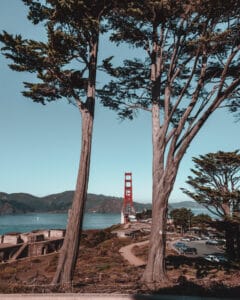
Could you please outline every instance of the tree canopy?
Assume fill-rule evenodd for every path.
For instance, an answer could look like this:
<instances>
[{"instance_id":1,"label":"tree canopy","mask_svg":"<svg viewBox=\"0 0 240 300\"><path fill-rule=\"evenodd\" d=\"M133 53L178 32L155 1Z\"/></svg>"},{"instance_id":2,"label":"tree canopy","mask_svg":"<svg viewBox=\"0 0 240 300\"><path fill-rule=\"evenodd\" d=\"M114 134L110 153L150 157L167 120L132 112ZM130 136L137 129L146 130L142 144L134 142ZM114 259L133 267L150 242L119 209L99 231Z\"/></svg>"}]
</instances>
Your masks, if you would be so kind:
<instances>
[{"instance_id":1,"label":"tree canopy","mask_svg":"<svg viewBox=\"0 0 240 300\"><path fill-rule=\"evenodd\" d=\"M194 168L190 170L194 176L188 176L187 184L189 185L191 189L182 189L183 192L215 214L222 218L229 217L232 211L238 211L240 204L240 157L239 150L231 152L225 152L221 151L214 153L210 153L193 158Z\"/></svg>"},{"instance_id":2,"label":"tree canopy","mask_svg":"<svg viewBox=\"0 0 240 300\"><path fill-rule=\"evenodd\" d=\"M181 227L183 231L187 231L191 225L192 219L194 215L190 209L184 208L178 208L180 209L175 209L170 212L170 216L173 220L174 226L179 226Z\"/></svg>"},{"instance_id":3,"label":"tree canopy","mask_svg":"<svg viewBox=\"0 0 240 300\"><path fill-rule=\"evenodd\" d=\"M95 61L90 57L94 42L98 39L100 33L105 32L106 28L100 21L101 18L108 6L104 1L56 1L48 0L44 1L32 0L22 0L29 10L28 18L35 26L42 22L46 29L47 41L38 41L29 39L25 39L20 35L14 36L4 31L0 36L0 40L4 45L1 49L6 58L12 61L8 66L13 70L21 72L26 72L35 73L38 81L33 83L27 82L24 83L25 89L22 94L34 101L44 104L48 101L54 101L63 98L76 105L83 106L87 95L87 86L95 81L94 73L88 74L91 65Z\"/></svg>"},{"instance_id":4,"label":"tree canopy","mask_svg":"<svg viewBox=\"0 0 240 300\"><path fill-rule=\"evenodd\" d=\"M192 218L192 226L200 226L198 227L203 228L211 223L212 221L211 217L209 215L205 214L201 213L203 214L194 215Z\"/></svg>"},{"instance_id":5,"label":"tree canopy","mask_svg":"<svg viewBox=\"0 0 240 300\"><path fill-rule=\"evenodd\" d=\"M239 150L231 152L225 152L221 151L214 153L209 153L205 155L202 155L197 158L193 158L195 168L191 170L194 175L188 177L187 183L191 188L191 190L183 189L183 192L199 203L206 207L210 211L219 217L220 219L211 224L217 228L217 229L225 232L226 242L226 251L230 259L240 258L239 230L240 212L240 157Z\"/></svg>"},{"instance_id":6,"label":"tree canopy","mask_svg":"<svg viewBox=\"0 0 240 300\"><path fill-rule=\"evenodd\" d=\"M104 60L101 67L112 77L112 81L97 92L102 103L117 111L121 118L133 118L135 112L140 108L151 113L152 119L153 162L153 214L147 266L142 279L151 288L158 288L160 284L167 280L165 264L166 227L168 200L176 178L181 159L192 141L211 114L218 108L224 106L234 111L239 107L240 73L240 42L239 34L240 26L240 0L225 1L201 0L180 1L164 0L122 1L117 10L111 10L107 22L100 23L100 18L110 1L46 0L45 5L39 0L22 0L29 8L29 18L35 23L44 22L48 36L48 43L25 40L20 36L13 37L7 33L1 34L0 39L6 45L2 49L6 57L15 62L10 66L13 70L35 72L41 83L25 83L24 95L38 102L52 101L64 97L78 106L81 111L94 113L97 41L99 32L109 31L111 40L118 44L122 42L144 50L146 57L125 60L121 66L115 68L110 57ZM86 168L84 182L88 181L88 172ZM89 154L86 158L84 168L89 162ZM87 96L85 101L81 100L83 95ZM88 143L88 152L92 149ZM84 75L88 69L88 76ZM78 67L74 68L76 62Z\"/></svg>"},{"instance_id":7,"label":"tree canopy","mask_svg":"<svg viewBox=\"0 0 240 300\"><path fill-rule=\"evenodd\" d=\"M116 15L112 15L111 24L114 30L111 36L111 40L117 43L126 42L137 48L143 47L146 54L145 58L136 58L132 60L125 60L121 66L113 67L111 57L105 60L103 67L113 79L109 84L104 87L104 94L100 93L103 104L117 110L120 117L133 118L135 111L140 109L151 110L151 105L155 100L159 105L160 112L162 117L160 121L162 125L167 122L169 134L167 141L175 140L175 152L184 142L185 138L189 137L219 105L230 107L234 112L239 105L239 47L240 42L239 35L240 30L238 1L207 1L140 1L132 1ZM226 104L221 103L226 99Z\"/></svg>"},{"instance_id":8,"label":"tree canopy","mask_svg":"<svg viewBox=\"0 0 240 300\"><path fill-rule=\"evenodd\" d=\"M150 113L152 120L153 168L152 173L153 183L152 200L153 204L152 227L150 239L147 265L142 280L152 289L157 289L163 284L170 281L166 273L165 261L166 229L168 200L175 182L180 163L187 149L202 127L214 111L221 107L227 107L233 111L237 110L239 106L240 76L240 34L240 1L231 0L227 2L223 1L202 0L180 1L162 0L162 1L145 0L141 1L129 1L116 14L112 14L110 24L112 29L111 40L118 44L123 42L128 43L131 47L140 48L145 52L145 56L126 60L118 67L114 67L111 57L105 60L102 66L113 79L103 89L105 94L99 93L102 103L116 111L121 118L133 118L135 113L141 109Z\"/></svg>"},{"instance_id":9,"label":"tree canopy","mask_svg":"<svg viewBox=\"0 0 240 300\"><path fill-rule=\"evenodd\" d=\"M13 62L8 66L13 70L20 72L29 72L36 75L36 81L24 83L23 95L41 104L65 98L79 109L81 116L81 128L82 132L80 161L76 186L72 206L69 213L66 233L59 257L58 266L52 284L60 284L70 286L73 276L78 254L82 227L84 207L86 201L89 175L95 102L97 61L98 53L99 35L106 31L106 23L102 22L103 16L107 15L111 5L115 2L102 0L98 1L64 0L22 0L28 8L28 18L35 25L43 23L46 30L46 39L41 41L25 39L20 35L14 36L6 32L0 33L0 40L4 45L1 49L6 58Z\"/></svg>"}]
</instances>

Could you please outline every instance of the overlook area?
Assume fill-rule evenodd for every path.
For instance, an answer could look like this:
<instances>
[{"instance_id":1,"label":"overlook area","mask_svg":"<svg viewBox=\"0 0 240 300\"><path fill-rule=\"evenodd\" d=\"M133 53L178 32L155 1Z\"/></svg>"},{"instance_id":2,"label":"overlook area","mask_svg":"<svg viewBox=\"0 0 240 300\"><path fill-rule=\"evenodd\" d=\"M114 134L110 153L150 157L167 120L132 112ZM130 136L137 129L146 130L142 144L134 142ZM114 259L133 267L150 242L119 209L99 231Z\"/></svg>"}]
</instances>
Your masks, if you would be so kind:
<instances>
[{"instance_id":1,"label":"overlook area","mask_svg":"<svg viewBox=\"0 0 240 300\"><path fill-rule=\"evenodd\" d=\"M147 233L137 235L130 237L120 238L112 233L124 229L118 226L114 226L105 230L92 230L83 232L80 253L72 285L70 292L83 293L117 293L129 294L152 293L139 282L145 265L134 266L122 256L119 250L128 245L133 245L132 254L145 262L148 249L147 243L141 241L147 241L148 237ZM180 255L173 246L173 242L181 238L179 235L173 234L168 236L167 251L167 271L168 275L171 280L171 284L158 291L159 294L180 295L196 295L200 296L231 297L238 296L240 291L239 280L240 273L238 265L230 264L220 264L208 261L198 256L191 256ZM1 279L0 288L0 293L38 293L67 292L56 286L51 286L50 282L56 268L58 253L52 253L47 255L22 259L17 261L0 265L0 275ZM131 230L130 226L127 230ZM140 242L140 246L136 245Z\"/></svg>"},{"instance_id":2,"label":"overlook area","mask_svg":"<svg viewBox=\"0 0 240 300\"><path fill-rule=\"evenodd\" d=\"M1 92L0 111L1 144L0 167L0 293L45 293L113 293L134 295L170 295L208 297L240 297L240 159L239 138L240 106L240 0L143 0L139 1L91 0L0 0L0 88Z\"/></svg>"}]
</instances>

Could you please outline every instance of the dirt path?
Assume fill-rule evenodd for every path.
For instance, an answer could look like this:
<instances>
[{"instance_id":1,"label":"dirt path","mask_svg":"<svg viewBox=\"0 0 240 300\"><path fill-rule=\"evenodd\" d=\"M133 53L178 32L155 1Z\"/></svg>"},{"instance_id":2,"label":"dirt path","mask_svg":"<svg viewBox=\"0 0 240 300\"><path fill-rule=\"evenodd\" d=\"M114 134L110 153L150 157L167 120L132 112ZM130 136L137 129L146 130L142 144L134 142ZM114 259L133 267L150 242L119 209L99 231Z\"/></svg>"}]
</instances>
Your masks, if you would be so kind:
<instances>
[{"instance_id":1,"label":"dirt path","mask_svg":"<svg viewBox=\"0 0 240 300\"><path fill-rule=\"evenodd\" d=\"M143 260L139 258L132 253L132 248L135 246L140 246L145 245L149 243L149 241L142 241L144 242L140 242L128 245L123 247L119 249L120 254L132 265L137 266L141 266L146 264L147 263Z\"/></svg>"}]
</instances>

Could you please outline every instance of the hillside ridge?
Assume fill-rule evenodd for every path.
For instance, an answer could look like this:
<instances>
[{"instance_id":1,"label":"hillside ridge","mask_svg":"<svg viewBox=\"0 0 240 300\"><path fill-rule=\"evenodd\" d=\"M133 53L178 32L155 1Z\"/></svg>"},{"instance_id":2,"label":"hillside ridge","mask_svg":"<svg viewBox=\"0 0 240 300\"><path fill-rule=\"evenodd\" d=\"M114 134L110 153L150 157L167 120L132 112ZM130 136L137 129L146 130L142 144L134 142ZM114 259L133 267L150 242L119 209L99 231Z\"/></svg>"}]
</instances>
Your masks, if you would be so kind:
<instances>
[{"instance_id":1,"label":"hillside ridge","mask_svg":"<svg viewBox=\"0 0 240 300\"><path fill-rule=\"evenodd\" d=\"M74 191L65 191L61 193L52 194L41 197L39 197L26 193L15 193L7 194L9 193L0 192L0 215L7 214L19 214L35 212L67 212L71 205L74 193ZM110 196L99 194L100 195L89 193L87 197L85 212L110 213L120 213L122 206L122 198L118 197ZM184 202L172 203L169 205L169 209L184 207L189 208L203 208L200 205L192 201L182 201ZM137 211L141 211L144 209L151 209L151 203L144 203L134 202L134 206Z\"/></svg>"}]
</instances>

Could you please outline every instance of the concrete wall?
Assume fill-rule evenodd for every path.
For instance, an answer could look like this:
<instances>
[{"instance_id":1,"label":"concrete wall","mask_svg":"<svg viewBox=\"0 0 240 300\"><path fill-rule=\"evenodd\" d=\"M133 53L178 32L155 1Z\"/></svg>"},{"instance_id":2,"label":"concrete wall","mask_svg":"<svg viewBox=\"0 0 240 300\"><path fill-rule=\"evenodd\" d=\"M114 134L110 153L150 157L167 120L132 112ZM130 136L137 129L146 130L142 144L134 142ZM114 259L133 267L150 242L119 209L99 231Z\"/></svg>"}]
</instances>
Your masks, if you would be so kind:
<instances>
[{"instance_id":1,"label":"concrete wall","mask_svg":"<svg viewBox=\"0 0 240 300\"><path fill-rule=\"evenodd\" d=\"M65 230L60 229L54 230L55 229L51 230L42 230L30 233L14 234L10 234L0 235L0 244L2 243L17 244L21 242L27 243L28 242L35 242L40 241L47 240L50 238L61 238L65 236Z\"/></svg>"},{"instance_id":2,"label":"concrete wall","mask_svg":"<svg viewBox=\"0 0 240 300\"><path fill-rule=\"evenodd\" d=\"M45 239L49 239L50 235L50 230L45 230L41 231L41 234L43 234Z\"/></svg>"},{"instance_id":3,"label":"concrete wall","mask_svg":"<svg viewBox=\"0 0 240 300\"><path fill-rule=\"evenodd\" d=\"M38 234L40 233L34 234L36 233L32 234L30 233L28 236L28 242L33 243L41 241L44 241L44 235L42 234Z\"/></svg>"},{"instance_id":4,"label":"concrete wall","mask_svg":"<svg viewBox=\"0 0 240 300\"><path fill-rule=\"evenodd\" d=\"M50 238L59 238L64 237L65 234L65 230L50 230Z\"/></svg>"},{"instance_id":5,"label":"concrete wall","mask_svg":"<svg viewBox=\"0 0 240 300\"><path fill-rule=\"evenodd\" d=\"M40 256L47 253L47 250L45 253L43 252L44 246L44 244L38 243L34 244L31 244L29 245L28 254L29 257L38 256ZM47 245L46 246L47 248Z\"/></svg>"},{"instance_id":6,"label":"concrete wall","mask_svg":"<svg viewBox=\"0 0 240 300\"><path fill-rule=\"evenodd\" d=\"M7 234L3 236L3 243L16 244L18 244L20 241L20 235L18 234L14 235L16 234Z\"/></svg>"},{"instance_id":7,"label":"concrete wall","mask_svg":"<svg viewBox=\"0 0 240 300\"><path fill-rule=\"evenodd\" d=\"M28 241L28 237L29 233L22 233L24 234L20 234L20 237L24 243L27 243Z\"/></svg>"}]
</instances>

